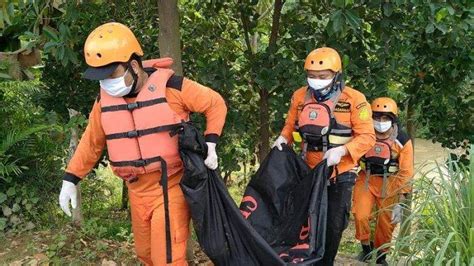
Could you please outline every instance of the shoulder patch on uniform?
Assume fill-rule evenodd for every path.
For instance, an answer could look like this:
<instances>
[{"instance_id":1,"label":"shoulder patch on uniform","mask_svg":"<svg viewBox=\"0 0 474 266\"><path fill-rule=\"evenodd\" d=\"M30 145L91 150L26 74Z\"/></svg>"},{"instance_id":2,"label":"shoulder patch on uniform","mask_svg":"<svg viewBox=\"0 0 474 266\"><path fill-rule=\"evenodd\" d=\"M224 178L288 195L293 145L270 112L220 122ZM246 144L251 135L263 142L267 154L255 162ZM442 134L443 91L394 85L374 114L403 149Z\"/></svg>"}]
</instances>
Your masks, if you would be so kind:
<instances>
[{"instance_id":1,"label":"shoulder patch on uniform","mask_svg":"<svg viewBox=\"0 0 474 266\"><path fill-rule=\"evenodd\" d=\"M370 117L370 112L366 105L365 107L360 108L359 111L359 119L364 120L364 121L369 119Z\"/></svg>"},{"instance_id":2,"label":"shoulder patch on uniform","mask_svg":"<svg viewBox=\"0 0 474 266\"><path fill-rule=\"evenodd\" d=\"M181 90L182 89L183 81L184 78L181 76L176 75L172 75L167 82L166 87L173 88L179 90Z\"/></svg>"},{"instance_id":3,"label":"shoulder patch on uniform","mask_svg":"<svg viewBox=\"0 0 474 266\"><path fill-rule=\"evenodd\" d=\"M338 112L350 112L350 110L351 104L347 102L343 102L339 101L339 103L338 101L335 107L335 111Z\"/></svg>"},{"instance_id":4,"label":"shoulder patch on uniform","mask_svg":"<svg viewBox=\"0 0 474 266\"><path fill-rule=\"evenodd\" d=\"M403 147L406 144L410 139L409 135L403 130L401 129L399 129L397 137L397 139Z\"/></svg>"}]
</instances>

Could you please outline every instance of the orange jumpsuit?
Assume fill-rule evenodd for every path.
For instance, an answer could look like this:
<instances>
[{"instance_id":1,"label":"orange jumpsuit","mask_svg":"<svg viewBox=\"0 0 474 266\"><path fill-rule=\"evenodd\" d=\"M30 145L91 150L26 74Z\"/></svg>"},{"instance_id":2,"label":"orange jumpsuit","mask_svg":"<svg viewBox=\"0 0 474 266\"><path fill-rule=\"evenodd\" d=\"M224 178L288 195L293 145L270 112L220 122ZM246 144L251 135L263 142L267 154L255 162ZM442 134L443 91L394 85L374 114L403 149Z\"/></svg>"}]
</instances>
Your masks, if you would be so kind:
<instances>
[{"instance_id":1,"label":"orange jumpsuit","mask_svg":"<svg viewBox=\"0 0 474 266\"><path fill-rule=\"evenodd\" d=\"M373 215L377 217L374 240L374 246L377 248L391 241L393 231L396 225L391 223L392 207L399 202L398 195L408 193L411 191L410 181L412 180L414 170L413 149L412 143L406 133L400 132L401 136L397 137L402 141L394 141L391 147L394 158L398 157L399 169L397 173L393 174L387 178L386 187L386 197L382 198L383 177L372 175L369 180L368 190L366 186L366 175L364 171L360 172L354 188L353 207L352 211L355 219L356 233L356 239L362 241L366 241L370 239L370 225L369 223L374 205L378 207L378 212Z\"/></svg>"},{"instance_id":2,"label":"orange jumpsuit","mask_svg":"<svg viewBox=\"0 0 474 266\"><path fill-rule=\"evenodd\" d=\"M372 118L371 108L363 94L349 87L345 87L342 91L335 109L334 113L337 123L352 128L352 133L353 137L345 146L348 152L336 167L338 171L333 171L333 178L328 187L328 200L327 223L325 250L324 258L316 265L332 265L336 256L343 231L346 229L349 219L351 201L352 197L352 189L356 175L354 170L357 169L359 159L375 144L375 136ZM308 87L306 86L294 91L284 128L280 134L287 139L289 144L293 142L292 132L295 131L295 125L303 108ZM307 151L305 159L307 164L311 167L315 167L322 159L324 155L321 151Z\"/></svg>"},{"instance_id":3,"label":"orange jumpsuit","mask_svg":"<svg viewBox=\"0 0 474 266\"><path fill-rule=\"evenodd\" d=\"M342 92L340 97L337 103L349 103L336 108L334 112L335 118L338 123L352 128L353 132L353 139L345 145L348 151L347 155L343 157L337 167L340 174L354 169L357 167L359 159L375 144L375 135L373 127L372 116L370 105L368 104L364 95L358 91L346 86ZM293 142L292 132L295 131L295 126L305 101L307 85L295 91L292 97L290 106L284 128L280 134L287 139L289 143ZM307 152L306 157L307 164L311 167L316 166L322 159L324 154L321 152Z\"/></svg>"},{"instance_id":4,"label":"orange jumpsuit","mask_svg":"<svg viewBox=\"0 0 474 266\"><path fill-rule=\"evenodd\" d=\"M136 253L139 259L147 265L166 265L166 247L164 211L162 189L159 183L161 172L154 172L138 176L137 182L127 183L130 201L132 221L132 228L134 235ZM171 108L181 117L185 117L191 112L203 113L206 117L207 128L204 134L207 142L216 142L222 131L225 121L227 110L224 100L217 92L196 82L173 75L173 85L167 84L166 99ZM104 132L101 125L101 111L99 99L94 105L90 114L88 125L74 154L67 167L64 179L76 183L90 172L99 159L106 144ZM186 258L186 242L189 236L189 223L190 217L188 207L179 185L183 172L183 170L169 177L168 184L170 221L172 244L172 265L187 265ZM125 98L127 102L133 102L136 98Z\"/></svg>"}]
</instances>

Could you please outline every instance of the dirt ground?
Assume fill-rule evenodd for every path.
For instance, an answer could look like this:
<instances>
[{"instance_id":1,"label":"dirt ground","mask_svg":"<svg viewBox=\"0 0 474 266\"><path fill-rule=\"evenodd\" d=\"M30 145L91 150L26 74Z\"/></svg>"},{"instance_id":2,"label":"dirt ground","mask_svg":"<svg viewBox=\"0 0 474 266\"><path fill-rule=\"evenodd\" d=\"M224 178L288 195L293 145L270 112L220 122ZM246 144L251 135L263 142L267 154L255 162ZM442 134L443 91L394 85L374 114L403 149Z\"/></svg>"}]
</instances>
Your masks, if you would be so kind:
<instances>
[{"instance_id":1,"label":"dirt ground","mask_svg":"<svg viewBox=\"0 0 474 266\"><path fill-rule=\"evenodd\" d=\"M67 253L67 255L62 262L67 261L74 265L83 265L85 261L96 261L95 265L138 265L137 259L134 253L132 244L128 242L112 241L105 240L97 241L98 240L77 237L78 234L73 229L68 227L59 231L37 231L25 232L20 234L4 235L0 235L0 265L39 265L62 264L61 260L57 260L58 254ZM441 148L439 144L433 144L430 140L415 139L415 169L418 173L434 167L436 162L441 163L447 159L447 151ZM354 259L359 251L359 243L354 239L355 231L353 220L351 219L348 229L344 232L343 237L338 255L336 259L336 265L366 265L358 261ZM200 250L198 245L194 243L192 248L195 257L188 263L191 265L212 265L204 254ZM65 235L64 240L57 237L61 234Z\"/></svg>"}]
</instances>

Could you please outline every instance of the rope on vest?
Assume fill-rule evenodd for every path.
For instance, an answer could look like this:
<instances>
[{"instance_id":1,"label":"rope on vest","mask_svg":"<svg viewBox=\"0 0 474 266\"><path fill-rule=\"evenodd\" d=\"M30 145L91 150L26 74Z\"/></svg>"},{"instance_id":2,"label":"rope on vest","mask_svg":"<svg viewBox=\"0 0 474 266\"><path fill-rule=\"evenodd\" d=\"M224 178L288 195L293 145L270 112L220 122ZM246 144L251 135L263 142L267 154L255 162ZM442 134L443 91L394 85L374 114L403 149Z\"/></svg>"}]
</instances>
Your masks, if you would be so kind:
<instances>
[{"instance_id":1,"label":"rope on vest","mask_svg":"<svg viewBox=\"0 0 474 266\"><path fill-rule=\"evenodd\" d=\"M164 159L160 158L162 175L161 176L160 185L162 186L164 201L165 226L166 234L166 253L167 263L171 263L172 261L172 257L171 236L170 221L169 208L168 187L167 162Z\"/></svg>"}]
</instances>

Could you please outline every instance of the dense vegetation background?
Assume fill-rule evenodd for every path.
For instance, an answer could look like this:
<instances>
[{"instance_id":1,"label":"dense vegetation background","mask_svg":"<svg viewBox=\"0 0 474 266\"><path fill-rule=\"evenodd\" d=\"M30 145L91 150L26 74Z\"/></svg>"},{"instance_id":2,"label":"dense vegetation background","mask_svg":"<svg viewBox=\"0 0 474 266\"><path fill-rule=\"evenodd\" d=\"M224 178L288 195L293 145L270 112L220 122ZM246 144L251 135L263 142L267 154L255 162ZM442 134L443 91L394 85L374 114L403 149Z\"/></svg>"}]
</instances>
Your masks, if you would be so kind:
<instances>
[{"instance_id":1,"label":"dense vegetation background","mask_svg":"<svg viewBox=\"0 0 474 266\"><path fill-rule=\"evenodd\" d=\"M398 101L401 112L401 122L413 138L418 137L441 143L444 147L461 150L453 158L469 166L469 145L474 141L473 50L474 2L465 0L436 2L421 0L362 1L340 0L325 1L281 0L224 1L172 0L109 1L11 0L0 4L0 235L20 235L32 231L55 235L51 242L38 252L46 254L48 259L61 261L69 253L71 260L96 261L115 243L103 242L109 238L128 246L131 240L125 190L102 162L83 185L82 217L76 218L82 229L70 229L57 204L57 198L65 165L87 121L87 115L98 92L98 84L80 78L85 66L82 55L82 47L87 36L98 25L115 20L130 26L143 46L146 59L169 55L176 59L174 67L177 72L219 91L227 101L229 112L224 132L218 150L221 172L236 200L260 161L268 152L271 141L279 134L294 90L306 84L303 63L308 52L320 46L329 46L338 50L343 58L344 73L347 84L363 92L369 100L379 96L390 96ZM466 265L473 261L474 247L473 214L467 213L466 230L453 240L453 250ZM464 199L460 211L470 212L473 189L457 197ZM469 172L465 168L466 174L459 177L459 186L469 186ZM118 261L129 253L116 251L114 258ZM64 232L73 230L73 241L66 240ZM195 117L195 121L204 127L203 118ZM71 252L78 249L87 250L79 255ZM467 243L465 248L459 248L459 243ZM443 248L433 244L433 251ZM429 256L428 251L419 256Z\"/></svg>"}]
</instances>

